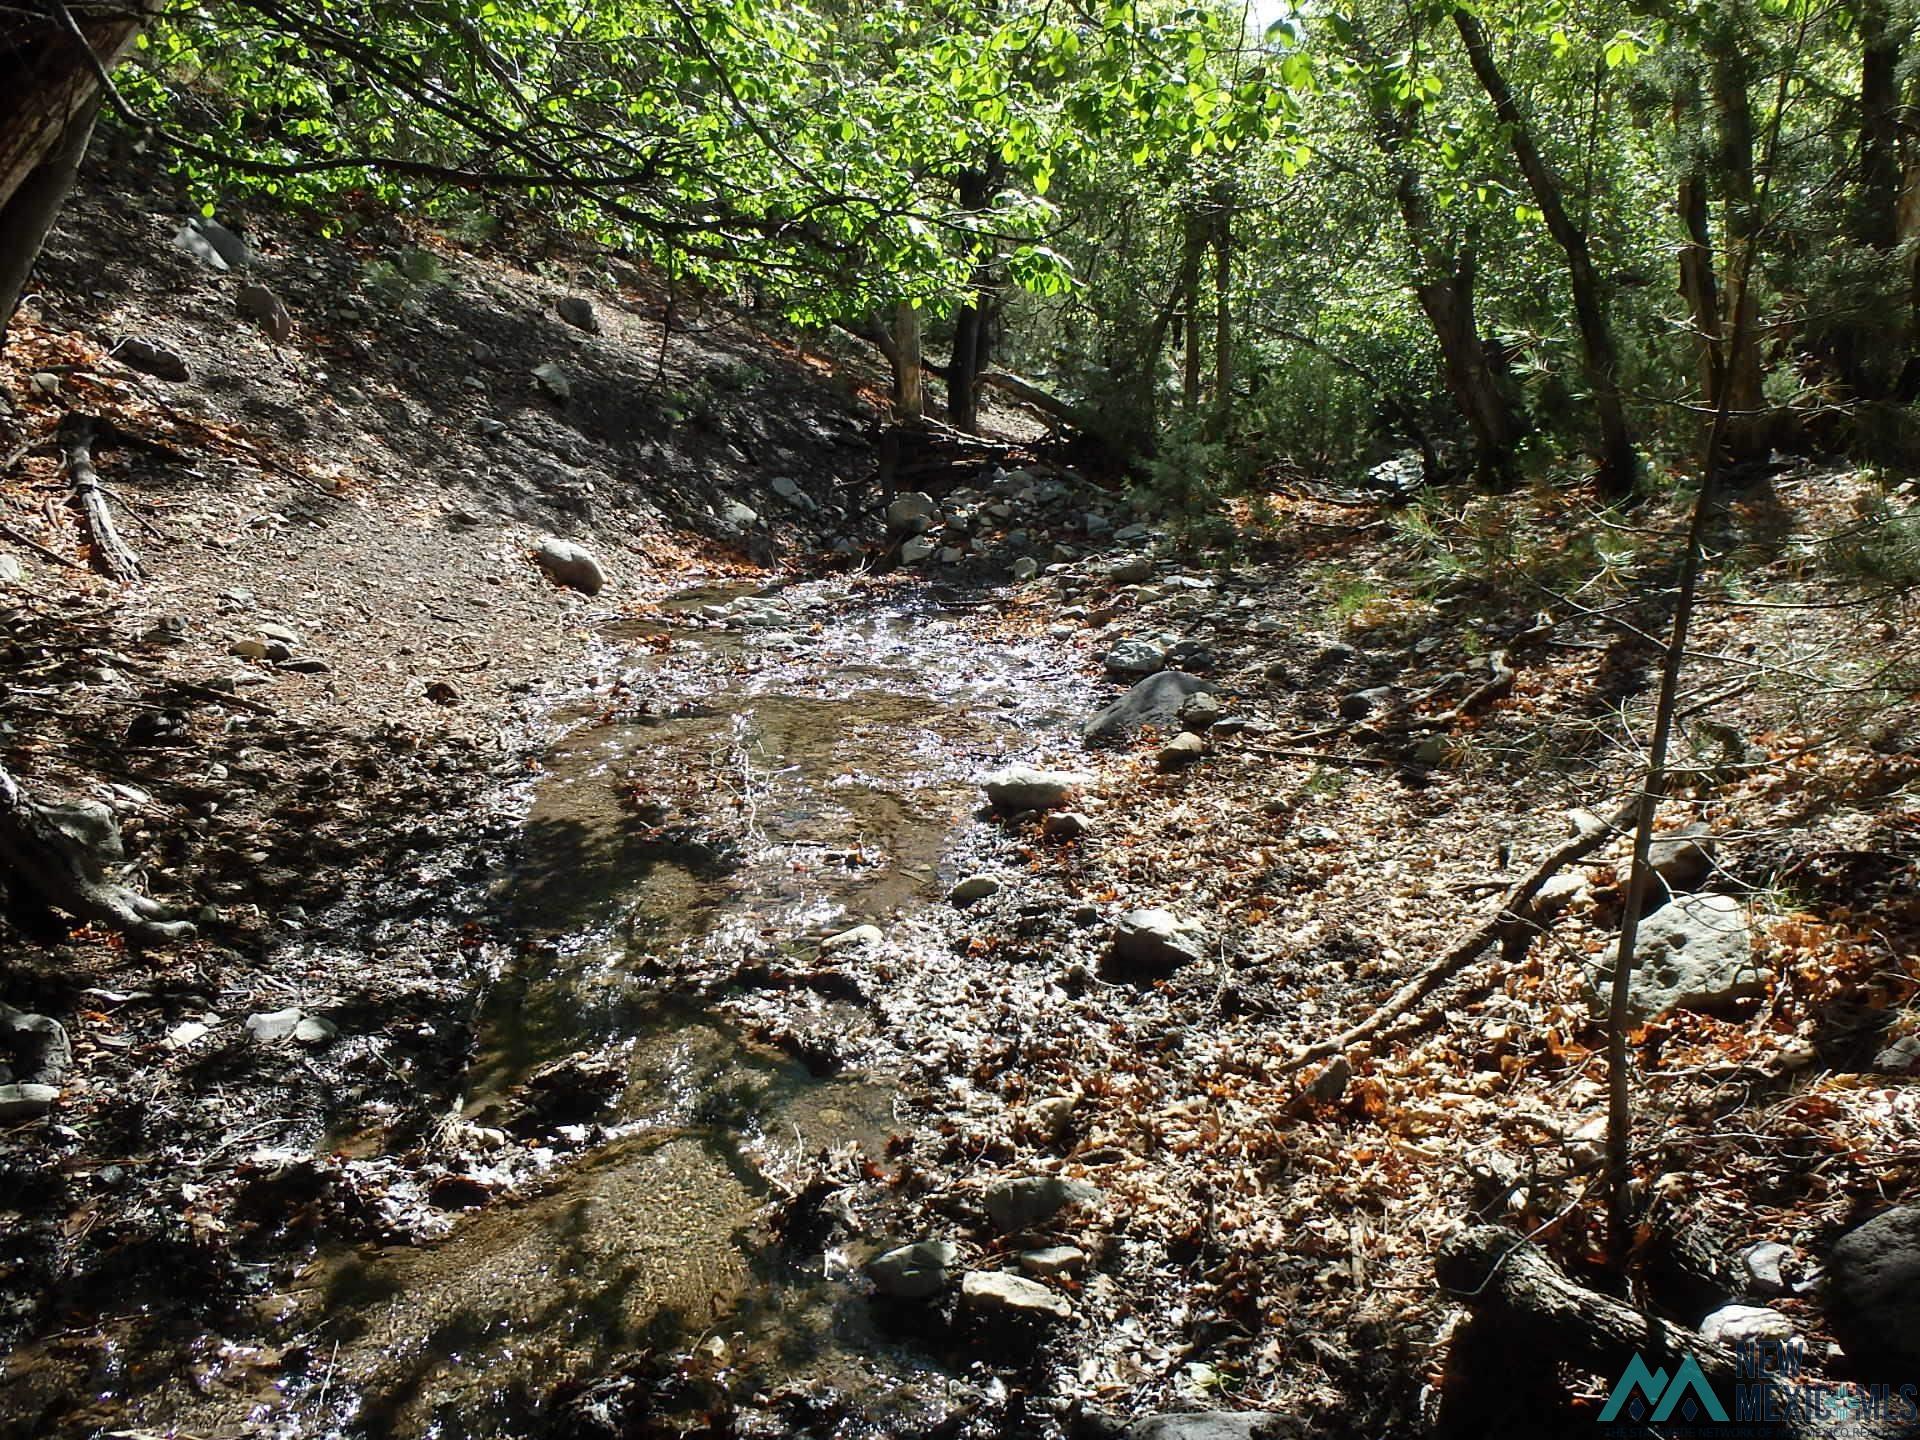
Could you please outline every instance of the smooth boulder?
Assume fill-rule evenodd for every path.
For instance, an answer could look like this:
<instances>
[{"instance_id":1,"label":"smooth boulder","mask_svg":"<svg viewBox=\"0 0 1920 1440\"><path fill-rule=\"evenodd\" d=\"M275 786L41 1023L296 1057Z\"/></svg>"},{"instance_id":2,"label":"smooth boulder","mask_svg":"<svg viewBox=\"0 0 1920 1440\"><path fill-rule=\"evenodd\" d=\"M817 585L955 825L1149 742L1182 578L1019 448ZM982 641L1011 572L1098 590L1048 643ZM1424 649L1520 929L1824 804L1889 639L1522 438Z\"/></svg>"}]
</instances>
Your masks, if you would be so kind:
<instances>
[{"instance_id":1,"label":"smooth boulder","mask_svg":"<svg viewBox=\"0 0 1920 1440\"><path fill-rule=\"evenodd\" d=\"M1887 1381L1920 1374L1920 1206L1908 1205L1888 1210L1850 1231L1834 1247L1827 1261L1827 1318L1833 1333L1858 1371L1868 1378Z\"/></svg>"},{"instance_id":2,"label":"smooth boulder","mask_svg":"<svg viewBox=\"0 0 1920 1440\"><path fill-rule=\"evenodd\" d=\"M952 1270L959 1260L959 1249L948 1241L930 1240L897 1247L875 1258L867 1265L867 1274L881 1294L901 1299L925 1299L936 1295L950 1284Z\"/></svg>"},{"instance_id":3,"label":"smooth boulder","mask_svg":"<svg viewBox=\"0 0 1920 1440\"><path fill-rule=\"evenodd\" d=\"M1116 701L1093 716L1082 729L1083 742L1090 747L1125 743L1147 725L1171 725L1192 695L1214 692L1215 686L1205 679L1185 672L1168 670L1150 676L1138 682Z\"/></svg>"},{"instance_id":4,"label":"smooth boulder","mask_svg":"<svg viewBox=\"0 0 1920 1440\"><path fill-rule=\"evenodd\" d=\"M968 1272L962 1280L962 1301L970 1309L983 1312L1064 1319L1071 1315L1071 1306L1065 1297L1036 1282L1008 1272L976 1272Z\"/></svg>"},{"instance_id":5,"label":"smooth boulder","mask_svg":"<svg viewBox=\"0 0 1920 1440\"><path fill-rule=\"evenodd\" d=\"M1015 812L1053 808L1093 783L1093 776L1078 772L1044 770L1028 766L1011 766L989 774L981 783L992 808L1005 812Z\"/></svg>"},{"instance_id":6,"label":"smooth boulder","mask_svg":"<svg viewBox=\"0 0 1920 1440\"><path fill-rule=\"evenodd\" d=\"M1101 1198L1099 1189L1090 1183L1053 1175L1037 1175L999 1182L985 1191L984 1202L988 1217L1001 1232L1010 1234L1028 1230L1052 1218L1066 1209L1096 1205Z\"/></svg>"},{"instance_id":7,"label":"smooth boulder","mask_svg":"<svg viewBox=\"0 0 1920 1440\"><path fill-rule=\"evenodd\" d=\"M534 560L554 582L589 595L597 594L606 584L605 573L594 555L581 545L549 536L540 542L534 553Z\"/></svg>"}]
</instances>

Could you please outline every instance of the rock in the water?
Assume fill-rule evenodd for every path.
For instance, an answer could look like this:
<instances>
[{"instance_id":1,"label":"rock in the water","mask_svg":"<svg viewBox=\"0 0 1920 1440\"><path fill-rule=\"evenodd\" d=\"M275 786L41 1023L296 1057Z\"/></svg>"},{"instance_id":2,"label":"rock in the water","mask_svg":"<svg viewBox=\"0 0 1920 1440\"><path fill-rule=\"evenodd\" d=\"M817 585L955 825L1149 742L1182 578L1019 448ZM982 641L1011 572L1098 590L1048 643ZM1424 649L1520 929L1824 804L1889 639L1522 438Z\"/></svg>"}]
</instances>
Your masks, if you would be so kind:
<instances>
[{"instance_id":1,"label":"rock in the water","mask_svg":"<svg viewBox=\"0 0 1920 1440\"><path fill-rule=\"evenodd\" d=\"M1212 691L1214 685L1199 677L1176 671L1163 671L1138 682L1124 695L1090 719L1082 730L1083 741L1089 746L1124 743L1146 725L1166 725L1174 721L1187 701L1195 694Z\"/></svg>"},{"instance_id":2,"label":"rock in the water","mask_svg":"<svg viewBox=\"0 0 1920 1440\"><path fill-rule=\"evenodd\" d=\"M1064 1319L1071 1316L1071 1306L1065 1297L1034 1281L1006 1272L973 1271L966 1274L962 1281L962 1301L968 1308L976 1311Z\"/></svg>"},{"instance_id":3,"label":"rock in the water","mask_svg":"<svg viewBox=\"0 0 1920 1440\"><path fill-rule=\"evenodd\" d=\"M265 285L254 282L242 286L236 296L236 307L241 315L258 323L274 341L283 343L291 337L293 329L292 317L280 299Z\"/></svg>"},{"instance_id":4,"label":"rock in the water","mask_svg":"<svg viewBox=\"0 0 1920 1440\"><path fill-rule=\"evenodd\" d=\"M938 547L933 541L923 536L914 536L902 542L901 551L902 563L916 564L934 554Z\"/></svg>"},{"instance_id":5,"label":"rock in the water","mask_svg":"<svg viewBox=\"0 0 1920 1440\"><path fill-rule=\"evenodd\" d=\"M1054 1246L1020 1253L1017 1258L1020 1267L1029 1274L1043 1279L1072 1274L1084 1269L1088 1258L1085 1251L1073 1246Z\"/></svg>"},{"instance_id":6,"label":"rock in the water","mask_svg":"<svg viewBox=\"0 0 1920 1440\"><path fill-rule=\"evenodd\" d=\"M1086 817L1076 812L1062 811L1048 814L1042 822L1042 832L1049 838L1060 840L1071 840L1081 838L1089 832L1091 825Z\"/></svg>"},{"instance_id":7,"label":"rock in the water","mask_svg":"<svg viewBox=\"0 0 1920 1440\"><path fill-rule=\"evenodd\" d=\"M1681 897L1642 920L1639 928L1634 968L1630 984L1630 1008L1635 1020L1644 1020L1674 1008L1711 1009L1763 993L1773 977L1754 957L1751 924L1745 907L1734 897L1708 894ZM1611 956L1599 970L1595 996L1596 1012L1605 1010L1613 965Z\"/></svg>"},{"instance_id":8,"label":"rock in the water","mask_svg":"<svg viewBox=\"0 0 1920 1440\"><path fill-rule=\"evenodd\" d=\"M1120 1440L1255 1440L1273 1417L1256 1413L1224 1411L1149 1416L1133 1422L1120 1431Z\"/></svg>"},{"instance_id":9,"label":"rock in the water","mask_svg":"<svg viewBox=\"0 0 1920 1440\"><path fill-rule=\"evenodd\" d=\"M1106 959L1107 967L1119 971L1166 972L1209 957L1209 938L1206 929L1196 922L1181 920L1165 909L1138 909L1122 916L1114 933Z\"/></svg>"},{"instance_id":10,"label":"rock in the water","mask_svg":"<svg viewBox=\"0 0 1920 1440\"><path fill-rule=\"evenodd\" d=\"M554 537L547 537L541 541L534 553L535 562L557 583L590 595L597 594L605 585L606 577L597 559L585 547Z\"/></svg>"},{"instance_id":11,"label":"rock in the water","mask_svg":"<svg viewBox=\"0 0 1920 1440\"><path fill-rule=\"evenodd\" d=\"M556 302L556 310L562 321L589 333L600 333L601 326L593 304L589 299L579 296L564 296Z\"/></svg>"},{"instance_id":12,"label":"rock in the water","mask_svg":"<svg viewBox=\"0 0 1920 1440\"><path fill-rule=\"evenodd\" d=\"M1694 890L1712 874L1716 851L1715 842L1707 826L1695 823L1654 839L1649 856L1651 868L1673 890Z\"/></svg>"},{"instance_id":13,"label":"rock in the water","mask_svg":"<svg viewBox=\"0 0 1920 1440\"><path fill-rule=\"evenodd\" d=\"M1011 766L990 774L981 783L992 808L1006 812L1047 809L1062 803L1074 793L1093 784L1093 776L1078 772L1043 770L1027 766Z\"/></svg>"},{"instance_id":14,"label":"rock in the water","mask_svg":"<svg viewBox=\"0 0 1920 1440\"><path fill-rule=\"evenodd\" d=\"M879 1293L901 1299L924 1299L938 1294L950 1284L952 1271L961 1256L958 1247L948 1241L930 1240L902 1246L886 1252L868 1263L867 1272Z\"/></svg>"},{"instance_id":15,"label":"rock in the water","mask_svg":"<svg viewBox=\"0 0 1920 1440\"><path fill-rule=\"evenodd\" d=\"M1149 676L1162 670L1167 662L1164 648L1149 640L1138 638L1120 640L1103 658L1103 664L1110 675L1136 677Z\"/></svg>"},{"instance_id":16,"label":"rock in the water","mask_svg":"<svg viewBox=\"0 0 1920 1440\"><path fill-rule=\"evenodd\" d=\"M885 519L888 530L893 534L905 536L917 535L930 528L938 512L938 506L933 497L923 492L913 492L897 497L886 508Z\"/></svg>"},{"instance_id":17,"label":"rock in the water","mask_svg":"<svg viewBox=\"0 0 1920 1440\"><path fill-rule=\"evenodd\" d=\"M1158 759L1159 767L1164 770L1174 770L1186 767L1203 757L1205 753L1205 744L1200 736L1191 732L1181 732L1161 750Z\"/></svg>"},{"instance_id":18,"label":"rock in the water","mask_svg":"<svg viewBox=\"0 0 1920 1440\"><path fill-rule=\"evenodd\" d=\"M823 940L820 947L824 955L881 943L884 939L883 932L875 925L865 924L839 933Z\"/></svg>"},{"instance_id":19,"label":"rock in the water","mask_svg":"<svg viewBox=\"0 0 1920 1440\"><path fill-rule=\"evenodd\" d=\"M0 1123L11 1123L38 1118L48 1113L59 1098L59 1090L55 1086L36 1083L0 1084Z\"/></svg>"},{"instance_id":20,"label":"rock in the water","mask_svg":"<svg viewBox=\"0 0 1920 1440\"><path fill-rule=\"evenodd\" d=\"M1039 574L1039 562L1030 556L1021 556L1014 561L1011 570L1012 578L1017 582L1025 582L1033 579Z\"/></svg>"},{"instance_id":21,"label":"rock in the water","mask_svg":"<svg viewBox=\"0 0 1920 1440\"><path fill-rule=\"evenodd\" d=\"M1090 1183L1052 1175L1038 1175L997 1182L985 1192L984 1203L988 1216L999 1230L1006 1233L1016 1233L1031 1229L1068 1208L1093 1206L1100 1200L1100 1191Z\"/></svg>"},{"instance_id":22,"label":"rock in the water","mask_svg":"<svg viewBox=\"0 0 1920 1440\"><path fill-rule=\"evenodd\" d=\"M184 357L177 352L139 337L128 337L113 350L113 355L135 369L164 379L183 381L190 379L190 370Z\"/></svg>"},{"instance_id":23,"label":"rock in the water","mask_svg":"<svg viewBox=\"0 0 1920 1440\"><path fill-rule=\"evenodd\" d=\"M1698 1328L1704 1339L1731 1346L1760 1341L1784 1341L1793 1338L1795 1332L1791 1321L1777 1311L1767 1308L1734 1304L1721 1307L1704 1317Z\"/></svg>"},{"instance_id":24,"label":"rock in the water","mask_svg":"<svg viewBox=\"0 0 1920 1440\"><path fill-rule=\"evenodd\" d=\"M949 901L956 906L963 907L998 893L1002 887L1001 881L994 876L981 874L965 878L953 887L948 896Z\"/></svg>"},{"instance_id":25,"label":"rock in the water","mask_svg":"<svg viewBox=\"0 0 1920 1440\"><path fill-rule=\"evenodd\" d=\"M1920 1373L1920 1206L1909 1205L1887 1210L1843 1236L1828 1257L1827 1316L1833 1333L1858 1371L1869 1377L1910 1377Z\"/></svg>"}]
</instances>

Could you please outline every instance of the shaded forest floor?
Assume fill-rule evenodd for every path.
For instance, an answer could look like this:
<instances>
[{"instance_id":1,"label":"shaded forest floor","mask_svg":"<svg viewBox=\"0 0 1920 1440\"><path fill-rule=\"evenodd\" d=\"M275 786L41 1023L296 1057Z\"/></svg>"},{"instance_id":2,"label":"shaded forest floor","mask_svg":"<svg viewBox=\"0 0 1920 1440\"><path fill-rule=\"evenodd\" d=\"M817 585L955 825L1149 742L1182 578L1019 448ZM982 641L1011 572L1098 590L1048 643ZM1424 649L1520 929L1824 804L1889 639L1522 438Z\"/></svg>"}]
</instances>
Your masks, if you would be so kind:
<instances>
[{"instance_id":1,"label":"shaded forest floor","mask_svg":"<svg viewBox=\"0 0 1920 1440\"><path fill-rule=\"evenodd\" d=\"M766 1160L748 1240L865 1293L858 1264L889 1242L944 1236L984 1269L1044 1242L1081 1253L1043 1281L1072 1308L981 1334L946 1300L882 1318L945 1367L949 1433L1041 1434L1160 1411L1267 1410L1303 1434L1416 1434L1432 1425L1452 1313L1431 1280L1434 1244L1456 1222L1492 1218L1534 1234L1578 1274L1596 1260L1604 1063L1588 987L1620 921L1623 840L1571 871L1556 908L1329 1067L1297 1054L1347 1029L1497 911L1502 894L1566 836L1570 810L1609 814L1634 783L1667 607L1676 510L1600 516L1573 490L1491 498L1450 492L1398 511L1296 475L1233 514L1232 548L1202 556L1104 485L1032 460L1027 482L967 476L968 559L913 579L878 519L872 373L676 298L682 329L663 344L663 296L643 273L587 256L473 255L375 217L337 241L267 226L259 268L299 322L280 345L232 312L236 282L169 246L179 216L161 193L96 185L65 219L0 374L12 407L0 521L59 557L84 555L51 436L69 407L101 414L129 438L100 456L148 581L121 587L8 540L0 733L9 767L39 793L100 799L117 812L138 884L200 923L197 941L142 954L105 935L0 936L0 1001L62 1021L75 1052L54 1113L0 1128L0 1336L10 1348L0 1434L75 1434L215 1415L223 1433L273 1430L276 1396L328 1397L326 1341L283 1296L313 1258L337 1246L432 1248L550 1189L554 1160L606 1143L587 1112L502 1128L459 1120L484 993L502 964L490 919L525 873L522 830L555 729L632 708L635 642L657 645L658 714L699 705L715 686L667 598L697 585L768 591L795 632L936 604L966 646L1045 656L1075 715L977 754L1087 770L1078 836L960 806L930 872L888 895L881 944L821 950L830 922L740 953L695 946L660 961L657 985L708 999L772 1053L886 1079L892 1132L859 1148ZM1786 466L1744 480L1719 528L1682 733L1686 774L1668 818L1713 832L1712 866L1685 883L1738 898L1769 979L1751 995L1659 1016L1638 1032L1643 1296L1685 1324L1734 1298L1775 1306L1825 1355L1814 1273L1832 1238L1862 1213L1920 1194L1920 731L1911 592L1913 487L1831 466ZM859 1433L858 1409L740 1385L710 1347L725 1322L647 1352L596 1358L592 1413L637 1433ZM1221 717L1192 759L1162 759L1167 723L1118 748L1082 751L1076 725L1124 691L1101 662L1124 640L1175 646L1219 688ZM1108 944L1122 914L1154 906L1205 928L1204 951L1158 975L1115 971ZM1099 1198L1010 1238L989 1217L996 1184L1042 1174L1090 1182ZM588 543L610 578L591 600L550 583L528 556L547 532ZM157 380L108 355L130 333L180 351L194 378ZM326 1021L316 1044L260 1041L244 1021L290 1010ZM1758 1290L1739 1257L1765 1240L1788 1246L1784 1296ZM865 1013L830 1060L807 1040L848 995ZM612 1046L573 1055L548 1085L586 1087ZM1000 888L964 909L944 903L951 882L981 872ZM582 1428L579 1388L529 1402ZM597 333L557 317L564 296L593 298ZM384 260L436 253L414 282ZM1576 1415L1612 1377L1576 1378ZM1010 582L1023 543L1048 569ZM1060 492L1022 512L1034 475Z\"/></svg>"}]
</instances>

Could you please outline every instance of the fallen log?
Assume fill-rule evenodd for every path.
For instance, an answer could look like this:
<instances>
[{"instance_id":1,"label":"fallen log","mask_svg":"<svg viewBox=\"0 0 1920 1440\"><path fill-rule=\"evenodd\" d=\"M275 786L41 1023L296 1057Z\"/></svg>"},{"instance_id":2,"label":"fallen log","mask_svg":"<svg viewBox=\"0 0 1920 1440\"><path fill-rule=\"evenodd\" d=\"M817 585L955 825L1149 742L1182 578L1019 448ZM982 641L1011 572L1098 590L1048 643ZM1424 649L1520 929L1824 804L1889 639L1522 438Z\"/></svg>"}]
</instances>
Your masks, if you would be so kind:
<instances>
[{"instance_id":1,"label":"fallen log","mask_svg":"<svg viewBox=\"0 0 1920 1440\"><path fill-rule=\"evenodd\" d=\"M119 831L109 810L97 804L55 806L33 800L6 769L0 765L0 874L12 906L30 922L44 918L40 912L52 908L123 934L138 943L189 940L195 932L191 922L168 920L165 906L107 878L107 865L121 858Z\"/></svg>"},{"instance_id":2,"label":"fallen log","mask_svg":"<svg viewBox=\"0 0 1920 1440\"><path fill-rule=\"evenodd\" d=\"M91 455L97 429L94 417L71 411L61 421L58 436L70 482L73 500L83 517L95 563L108 577L129 582L143 577L144 571L136 554L120 539Z\"/></svg>"},{"instance_id":3,"label":"fallen log","mask_svg":"<svg viewBox=\"0 0 1920 1440\"><path fill-rule=\"evenodd\" d=\"M1515 1391L1554 1392L1554 1367L1566 1363L1601 1376L1618 1391L1645 1377L1600 1434L1663 1436L1697 1423L1707 1435L1718 1420L1691 1378L1696 1374L1732 1423L1784 1440L1889 1440L1914 1434L1916 1427L1897 1393L1878 1418L1837 1402L1838 1388L1797 1371L1797 1362L1778 1349L1755 1349L1745 1353L1575 1282L1526 1237L1498 1226L1469 1227L1443 1244L1436 1259L1436 1276L1446 1297L1467 1307L1473 1317L1455 1343L1473 1367L1496 1361L1494 1373L1473 1373L1450 1357L1448 1403L1457 1408L1442 1417L1442 1434L1489 1433L1488 1404L1504 1410ZM1692 1413L1660 1414L1660 1403L1669 1384L1697 1407Z\"/></svg>"},{"instance_id":4,"label":"fallen log","mask_svg":"<svg viewBox=\"0 0 1920 1440\"><path fill-rule=\"evenodd\" d=\"M1509 891L1499 910L1351 1028L1294 1054L1280 1069L1285 1074L1344 1051L1384 1029L1519 926L1526 924L1536 894L1561 869L1593 852L1633 820L1639 802L1635 796L1607 819L1580 826L1576 834L1544 859L1524 880Z\"/></svg>"}]
</instances>

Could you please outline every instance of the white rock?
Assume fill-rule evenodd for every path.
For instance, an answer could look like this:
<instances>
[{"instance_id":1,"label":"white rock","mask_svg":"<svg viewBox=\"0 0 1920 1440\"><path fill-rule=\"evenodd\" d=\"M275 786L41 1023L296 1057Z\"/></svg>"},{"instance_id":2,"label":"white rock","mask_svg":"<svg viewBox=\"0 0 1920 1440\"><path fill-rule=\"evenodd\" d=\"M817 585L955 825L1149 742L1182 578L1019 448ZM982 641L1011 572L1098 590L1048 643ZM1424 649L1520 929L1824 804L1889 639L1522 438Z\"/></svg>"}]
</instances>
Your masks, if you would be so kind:
<instances>
[{"instance_id":1,"label":"white rock","mask_svg":"<svg viewBox=\"0 0 1920 1440\"><path fill-rule=\"evenodd\" d=\"M555 582L589 595L598 593L606 584L606 576L595 556L583 546L551 536L543 539L534 552L534 560Z\"/></svg>"},{"instance_id":2,"label":"white rock","mask_svg":"<svg viewBox=\"0 0 1920 1440\"><path fill-rule=\"evenodd\" d=\"M1166 970L1209 957L1209 938L1205 927L1196 922L1182 920L1164 909L1150 908L1129 912L1121 917L1112 940L1108 958L1111 964L1124 969Z\"/></svg>"},{"instance_id":3,"label":"white rock","mask_svg":"<svg viewBox=\"0 0 1920 1440\"><path fill-rule=\"evenodd\" d=\"M959 1248L947 1241L929 1240L899 1247L877 1257L868 1264L866 1271L880 1293L898 1298L911 1299L929 1298L947 1287L950 1282L950 1272L959 1260Z\"/></svg>"},{"instance_id":4,"label":"white rock","mask_svg":"<svg viewBox=\"0 0 1920 1440\"><path fill-rule=\"evenodd\" d=\"M1036 559L1030 556L1021 556L1014 561L1010 571L1015 582L1023 582L1031 580L1039 574L1039 565Z\"/></svg>"},{"instance_id":5,"label":"white rock","mask_svg":"<svg viewBox=\"0 0 1920 1440\"><path fill-rule=\"evenodd\" d=\"M987 1272L975 1271L966 1273L962 1281L962 1301L969 1308L977 1311L1051 1317L1061 1319L1071 1317L1071 1307L1067 1300L1041 1284L1007 1272Z\"/></svg>"},{"instance_id":6,"label":"white rock","mask_svg":"<svg viewBox=\"0 0 1920 1440\"><path fill-rule=\"evenodd\" d=\"M1002 882L994 876L981 874L965 878L952 888L948 897L949 901L960 908L998 893L1002 888Z\"/></svg>"},{"instance_id":7,"label":"white rock","mask_svg":"<svg viewBox=\"0 0 1920 1440\"><path fill-rule=\"evenodd\" d=\"M1017 1256L1020 1267L1029 1274L1044 1279L1074 1273L1084 1268L1088 1258L1085 1251L1073 1246L1055 1246L1022 1252Z\"/></svg>"},{"instance_id":8,"label":"white rock","mask_svg":"<svg viewBox=\"0 0 1920 1440\"><path fill-rule=\"evenodd\" d=\"M826 938L821 942L820 949L824 955L880 943L884 938L883 932L876 925L864 924Z\"/></svg>"},{"instance_id":9,"label":"white rock","mask_svg":"<svg viewBox=\"0 0 1920 1440\"><path fill-rule=\"evenodd\" d=\"M994 808L1005 811L1045 809L1060 804L1072 794L1092 785L1094 777L1081 772L1050 771L1017 764L989 774L981 781L987 797Z\"/></svg>"},{"instance_id":10,"label":"white rock","mask_svg":"<svg viewBox=\"0 0 1920 1440\"><path fill-rule=\"evenodd\" d=\"M1704 1339L1726 1345L1760 1341L1783 1341L1792 1339L1796 1331L1787 1317L1772 1309L1735 1304L1723 1307L1707 1315L1698 1327Z\"/></svg>"}]
</instances>

